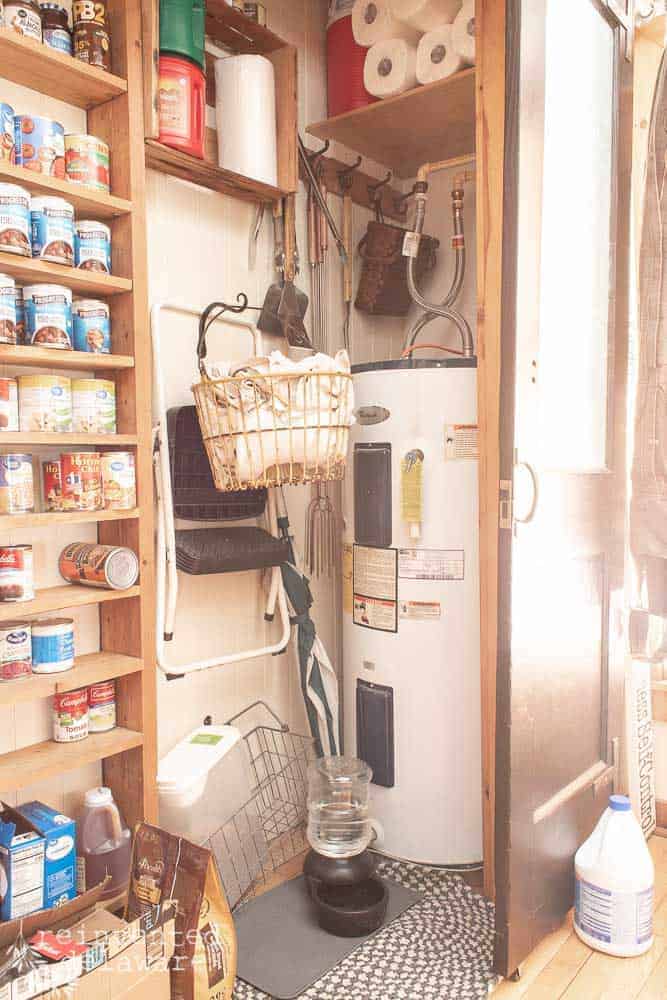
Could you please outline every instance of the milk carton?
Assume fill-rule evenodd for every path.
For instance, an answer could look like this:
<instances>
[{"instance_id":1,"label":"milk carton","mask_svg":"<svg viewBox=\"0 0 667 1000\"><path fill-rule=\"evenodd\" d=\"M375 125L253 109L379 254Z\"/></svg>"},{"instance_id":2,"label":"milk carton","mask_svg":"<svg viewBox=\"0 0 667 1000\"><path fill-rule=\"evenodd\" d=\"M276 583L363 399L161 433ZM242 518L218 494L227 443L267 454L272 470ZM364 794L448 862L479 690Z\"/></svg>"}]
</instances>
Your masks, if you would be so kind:
<instances>
[{"instance_id":1,"label":"milk carton","mask_svg":"<svg viewBox=\"0 0 667 1000\"><path fill-rule=\"evenodd\" d=\"M45 909L60 905L76 897L76 825L74 821L41 803L34 801L20 806L17 811L45 840L44 857L44 898L43 905Z\"/></svg>"}]
</instances>

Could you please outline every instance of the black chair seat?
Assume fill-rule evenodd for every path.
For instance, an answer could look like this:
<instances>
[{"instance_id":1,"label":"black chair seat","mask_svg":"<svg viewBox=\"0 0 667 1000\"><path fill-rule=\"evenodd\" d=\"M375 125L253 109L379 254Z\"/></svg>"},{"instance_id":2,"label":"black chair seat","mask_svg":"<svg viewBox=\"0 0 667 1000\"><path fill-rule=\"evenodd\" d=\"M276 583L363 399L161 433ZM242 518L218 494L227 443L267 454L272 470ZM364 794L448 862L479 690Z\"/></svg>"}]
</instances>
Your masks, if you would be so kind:
<instances>
[{"instance_id":1,"label":"black chair seat","mask_svg":"<svg viewBox=\"0 0 667 1000\"><path fill-rule=\"evenodd\" d=\"M289 560L289 542L281 538L276 538L263 529L248 526L176 531L176 552L178 569L191 575L208 575L261 569L275 567Z\"/></svg>"}]
</instances>

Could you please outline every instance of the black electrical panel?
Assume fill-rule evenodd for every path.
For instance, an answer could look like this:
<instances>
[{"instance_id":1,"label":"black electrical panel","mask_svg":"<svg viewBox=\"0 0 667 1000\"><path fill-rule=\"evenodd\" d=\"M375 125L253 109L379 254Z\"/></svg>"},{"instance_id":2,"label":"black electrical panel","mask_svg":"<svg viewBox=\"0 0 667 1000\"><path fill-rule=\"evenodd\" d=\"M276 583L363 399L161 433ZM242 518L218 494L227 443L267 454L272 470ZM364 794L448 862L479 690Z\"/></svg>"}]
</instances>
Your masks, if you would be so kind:
<instances>
[{"instance_id":1,"label":"black electrical panel","mask_svg":"<svg viewBox=\"0 0 667 1000\"><path fill-rule=\"evenodd\" d=\"M392 489L391 466L391 445L387 443L374 443L372 444L356 444L354 452L354 498L355 542L360 545L375 547L390 547L392 543Z\"/></svg>"},{"instance_id":2,"label":"black electrical panel","mask_svg":"<svg viewBox=\"0 0 667 1000\"><path fill-rule=\"evenodd\" d=\"M373 783L386 788L394 787L395 781L394 752L394 693L391 687L369 683L358 679L356 695L357 739L357 756L373 769Z\"/></svg>"}]
</instances>

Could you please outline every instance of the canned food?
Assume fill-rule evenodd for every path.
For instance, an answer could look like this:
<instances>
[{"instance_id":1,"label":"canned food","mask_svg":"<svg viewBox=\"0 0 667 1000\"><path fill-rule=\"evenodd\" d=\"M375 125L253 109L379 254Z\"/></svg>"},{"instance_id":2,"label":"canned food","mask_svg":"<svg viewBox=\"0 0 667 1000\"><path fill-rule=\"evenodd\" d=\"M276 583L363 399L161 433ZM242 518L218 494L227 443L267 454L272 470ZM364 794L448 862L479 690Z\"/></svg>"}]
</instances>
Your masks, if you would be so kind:
<instances>
[{"instance_id":1,"label":"canned food","mask_svg":"<svg viewBox=\"0 0 667 1000\"><path fill-rule=\"evenodd\" d=\"M42 16L42 23L43 41L48 47L72 55L72 41L69 25L67 9L59 4L47 2L48 3L40 3L40 9Z\"/></svg>"},{"instance_id":2,"label":"canned food","mask_svg":"<svg viewBox=\"0 0 667 1000\"><path fill-rule=\"evenodd\" d=\"M74 665L74 629L73 618L55 618L48 620L34 622L32 626L32 671L39 674L58 673L71 669Z\"/></svg>"},{"instance_id":3,"label":"canned food","mask_svg":"<svg viewBox=\"0 0 667 1000\"><path fill-rule=\"evenodd\" d=\"M15 162L14 110L11 106L5 103L0 103L0 161L8 162L12 164Z\"/></svg>"},{"instance_id":4,"label":"canned food","mask_svg":"<svg viewBox=\"0 0 667 1000\"><path fill-rule=\"evenodd\" d=\"M0 183L0 250L7 252L25 256L31 256L30 225L30 193L19 185Z\"/></svg>"},{"instance_id":5,"label":"canned food","mask_svg":"<svg viewBox=\"0 0 667 1000\"><path fill-rule=\"evenodd\" d=\"M135 461L133 453L113 452L103 453L101 460L102 487L105 510L130 510L135 508L137 503Z\"/></svg>"},{"instance_id":6,"label":"canned food","mask_svg":"<svg viewBox=\"0 0 667 1000\"><path fill-rule=\"evenodd\" d=\"M63 376L39 375L19 376L19 423L21 432L50 432L65 433L72 431L71 379Z\"/></svg>"},{"instance_id":7,"label":"canned food","mask_svg":"<svg viewBox=\"0 0 667 1000\"><path fill-rule=\"evenodd\" d=\"M89 733L89 718L88 695L87 689L81 689L76 691L55 695L53 705L54 741L62 743L77 742L87 737Z\"/></svg>"},{"instance_id":8,"label":"canned food","mask_svg":"<svg viewBox=\"0 0 667 1000\"><path fill-rule=\"evenodd\" d=\"M0 343L17 344L16 321L16 312L15 301L16 287L14 279L8 275L0 274Z\"/></svg>"},{"instance_id":9,"label":"canned food","mask_svg":"<svg viewBox=\"0 0 667 1000\"><path fill-rule=\"evenodd\" d=\"M107 354L111 352L111 337L110 310L107 303L96 300L78 299L73 302L73 342L75 350L91 353L102 353Z\"/></svg>"},{"instance_id":10,"label":"canned food","mask_svg":"<svg viewBox=\"0 0 667 1000\"><path fill-rule=\"evenodd\" d=\"M242 5L243 12L246 16L255 21L262 26L266 26L267 22L266 9L263 3L257 2L244 2Z\"/></svg>"},{"instance_id":11,"label":"canned food","mask_svg":"<svg viewBox=\"0 0 667 1000\"><path fill-rule=\"evenodd\" d=\"M72 350L72 293L69 288L58 285L41 284L23 287L26 322L26 341L35 346L64 350Z\"/></svg>"},{"instance_id":12,"label":"canned food","mask_svg":"<svg viewBox=\"0 0 667 1000\"><path fill-rule=\"evenodd\" d=\"M69 511L95 511L103 508L101 471L100 466L100 454L94 452L62 453L60 462L61 472L62 510Z\"/></svg>"},{"instance_id":13,"label":"canned food","mask_svg":"<svg viewBox=\"0 0 667 1000\"><path fill-rule=\"evenodd\" d=\"M16 344L25 344L25 310L23 294L23 289L17 286L15 289L14 299L16 318Z\"/></svg>"},{"instance_id":14,"label":"canned food","mask_svg":"<svg viewBox=\"0 0 667 1000\"><path fill-rule=\"evenodd\" d=\"M74 259L74 207L64 199L57 197L40 196L31 198L31 217L32 257L72 266Z\"/></svg>"},{"instance_id":15,"label":"canned food","mask_svg":"<svg viewBox=\"0 0 667 1000\"><path fill-rule=\"evenodd\" d=\"M58 177L64 180L65 174L65 138L62 124L47 118L24 115L15 115L14 120L15 148L15 162L34 172Z\"/></svg>"},{"instance_id":16,"label":"canned food","mask_svg":"<svg viewBox=\"0 0 667 1000\"><path fill-rule=\"evenodd\" d=\"M101 0L94 2L90 0L74 0L72 11L74 28L74 54L76 58L91 65L96 65L108 71L111 71L111 50L106 9L106 4Z\"/></svg>"},{"instance_id":17,"label":"canned food","mask_svg":"<svg viewBox=\"0 0 667 1000\"><path fill-rule=\"evenodd\" d=\"M134 552L130 549L89 543L75 543L67 546L61 554L59 561L60 572L65 580L90 586L118 590L128 589L136 583L139 575L139 562Z\"/></svg>"},{"instance_id":18,"label":"canned food","mask_svg":"<svg viewBox=\"0 0 667 1000\"><path fill-rule=\"evenodd\" d=\"M113 381L98 379L73 379L72 386L73 427L75 433L115 434L116 430L116 409L115 386Z\"/></svg>"},{"instance_id":19,"label":"canned food","mask_svg":"<svg viewBox=\"0 0 667 1000\"><path fill-rule=\"evenodd\" d=\"M89 707L89 733L101 733L113 730L117 724L116 701L116 688L115 681L111 680L93 685L88 689Z\"/></svg>"},{"instance_id":20,"label":"canned food","mask_svg":"<svg viewBox=\"0 0 667 1000\"><path fill-rule=\"evenodd\" d=\"M5 0L4 7L5 25L16 32L42 42L42 22L39 7L37 0L22 0L22 2L15 2L15 0Z\"/></svg>"},{"instance_id":21,"label":"canned food","mask_svg":"<svg viewBox=\"0 0 667 1000\"><path fill-rule=\"evenodd\" d=\"M75 223L75 267L87 270L111 273L111 229L103 223L89 220L80 220Z\"/></svg>"},{"instance_id":22,"label":"canned food","mask_svg":"<svg viewBox=\"0 0 667 1000\"><path fill-rule=\"evenodd\" d=\"M26 601L34 599L33 563L33 551L31 545L14 545L12 546L0 546L0 602L4 603Z\"/></svg>"},{"instance_id":23,"label":"canned food","mask_svg":"<svg viewBox=\"0 0 667 1000\"><path fill-rule=\"evenodd\" d=\"M97 190L109 191L109 147L105 142L93 136L86 134L67 134L65 138L65 171L68 180Z\"/></svg>"},{"instance_id":24,"label":"canned food","mask_svg":"<svg viewBox=\"0 0 667 1000\"><path fill-rule=\"evenodd\" d=\"M0 378L0 431L16 432L19 428L18 411L18 390L16 378Z\"/></svg>"},{"instance_id":25,"label":"canned food","mask_svg":"<svg viewBox=\"0 0 667 1000\"><path fill-rule=\"evenodd\" d=\"M61 465L60 460L51 460L42 462L43 486L43 495L47 512L56 512L62 510L62 494Z\"/></svg>"},{"instance_id":26,"label":"canned food","mask_svg":"<svg viewBox=\"0 0 667 1000\"><path fill-rule=\"evenodd\" d=\"M0 681L9 681L32 675L31 625L27 622L22 621L0 623Z\"/></svg>"},{"instance_id":27,"label":"canned food","mask_svg":"<svg viewBox=\"0 0 667 1000\"><path fill-rule=\"evenodd\" d=\"M34 511L34 498L32 456L28 454L11 454L0 456L0 514L7 515L26 513Z\"/></svg>"}]
</instances>

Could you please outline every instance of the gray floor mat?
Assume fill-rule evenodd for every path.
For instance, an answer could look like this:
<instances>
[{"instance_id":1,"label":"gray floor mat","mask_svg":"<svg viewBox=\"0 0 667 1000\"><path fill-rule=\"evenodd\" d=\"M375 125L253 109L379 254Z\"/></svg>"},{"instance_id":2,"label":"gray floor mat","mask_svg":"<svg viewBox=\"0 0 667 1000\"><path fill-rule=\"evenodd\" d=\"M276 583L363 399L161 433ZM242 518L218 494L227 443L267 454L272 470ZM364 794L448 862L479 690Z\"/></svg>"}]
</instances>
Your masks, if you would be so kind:
<instances>
[{"instance_id":1,"label":"gray floor mat","mask_svg":"<svg viewBox=\"0 0 667 1000\"><path fill-rule=\"evenodd\" d=\"M378 874L422 894L422 900L303 992L301 1000L484 1000L495 977L493 970L494 907L492 903L476 893L461 879L438 870L401 862L384 861L378 867ZM238 980L233 1000L274 1000L270 995L257 990Z\"/></svg>"}]
</instances>

